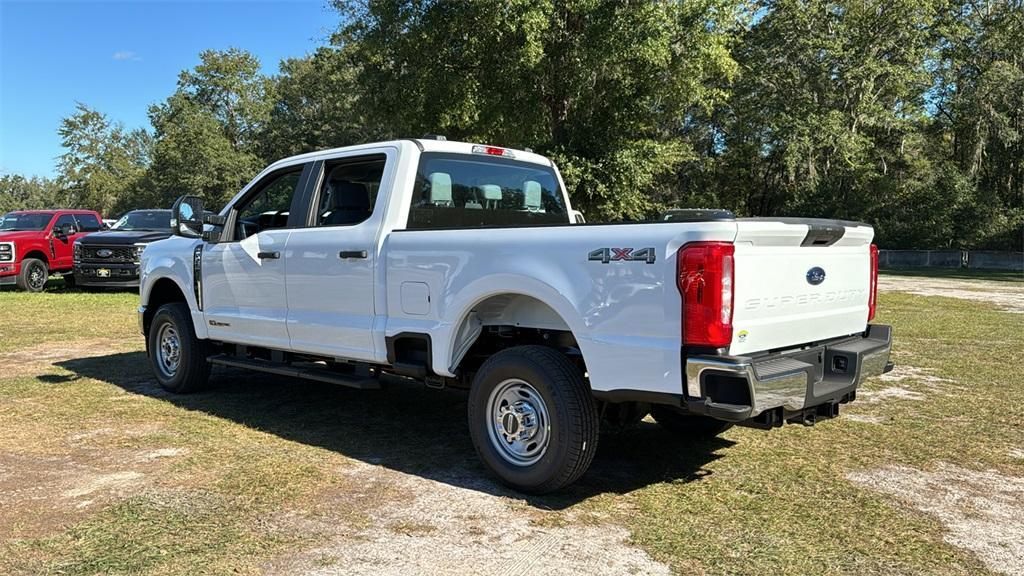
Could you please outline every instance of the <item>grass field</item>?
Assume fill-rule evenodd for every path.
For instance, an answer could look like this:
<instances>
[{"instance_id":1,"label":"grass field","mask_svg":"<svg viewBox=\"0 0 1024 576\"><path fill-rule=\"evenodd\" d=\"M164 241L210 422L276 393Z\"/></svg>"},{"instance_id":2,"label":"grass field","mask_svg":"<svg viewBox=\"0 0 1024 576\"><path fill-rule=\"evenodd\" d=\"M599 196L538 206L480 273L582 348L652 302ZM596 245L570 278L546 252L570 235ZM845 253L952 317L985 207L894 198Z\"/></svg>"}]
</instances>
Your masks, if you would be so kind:
<instances>
[{"instance_id":1,"label":"grass field","mask_svg":"<svg viewBox=\"0 0 1024 576\"><path fill-rule=\"evenodd\" d=\"M674 438L647 421L638 430L602 435L593 469L565 494L527 499L493 483L478 463L466 430L463 394L399 385L370 393L233 371L215 371L213 389L191 396L167 396L151 380L135 318L136 294L55 291L39 295L0 293L0 574L257 574L481 573L534 564L534 573L829 574L961 574L1014 573L1024 569L1024 407L1019 361L1024 345L1023 316L984 302L890 292L881 295L878 321L895 325L897 372L869 382L839 418L810 427L788 426L770 432L735 427L714 441L695 442Z\"/></svg>"}]
</instances>

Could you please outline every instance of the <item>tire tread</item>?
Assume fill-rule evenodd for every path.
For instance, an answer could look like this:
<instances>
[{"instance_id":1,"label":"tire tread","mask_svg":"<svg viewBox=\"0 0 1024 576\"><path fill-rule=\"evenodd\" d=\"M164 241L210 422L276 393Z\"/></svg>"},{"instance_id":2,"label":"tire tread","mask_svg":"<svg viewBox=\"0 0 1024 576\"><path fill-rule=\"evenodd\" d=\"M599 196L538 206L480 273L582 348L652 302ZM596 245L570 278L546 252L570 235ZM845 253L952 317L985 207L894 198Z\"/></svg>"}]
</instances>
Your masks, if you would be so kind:
<instances>
[{"instance_id":1,"label":"tire tread","mask_svg":"<svg viewBox=\"0 0 1024 576\"><path fill-rule=\"evenodd\" d=\"M536 493L551 492L562 488L578 480L591 465L596 451L599 434L599 418L594 399L580 369L563 354L555 349L536 345L525 345L507 349L494 355L485 362L477 375L477 379L483 379L496 364L508 360L510 356L515 355L537 366L551 377L550 384L553 390L567 395L565 405L571 429L578 430L583 439L582 443L569 442L567 465L562 467L558 473L542 483L521 490ZM475 414L471 412L471 421Z\"/></svg>"},{"instance_id":2,"label":"tire tread","mask_svg":"<svg viewBox=\"0 0 1024 576\"><path fill-rule=\"evenodd\" d=\"M207 340L197 338L191 316L191 312L185 302L174 302L163 305L159 308L150 326L150 339L155 334L161 315L165 314L171 317L177 327L182 340L183 353L187 347L188 358L183 367L184 372L176 385L162 382L158 376L157 380L163 388L174 393L185 394L199 391L206 387L211 370L211 366L207 359L210 354L210 348Z\"/></svg>"}]
</instances>

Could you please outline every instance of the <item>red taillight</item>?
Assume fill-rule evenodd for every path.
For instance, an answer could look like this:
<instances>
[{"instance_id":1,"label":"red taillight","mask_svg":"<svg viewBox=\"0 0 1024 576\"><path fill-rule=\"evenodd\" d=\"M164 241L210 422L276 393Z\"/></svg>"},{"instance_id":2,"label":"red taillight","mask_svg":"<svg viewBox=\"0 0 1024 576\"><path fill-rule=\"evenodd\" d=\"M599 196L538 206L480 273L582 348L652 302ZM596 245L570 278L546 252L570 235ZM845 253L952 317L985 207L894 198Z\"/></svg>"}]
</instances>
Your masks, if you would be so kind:
<instances>
[{"instance_id":1,"label":"red taillight","mask_svg":"<svg viewBox=\"0 0 1024 576\"><path fill-rule=\"evenodd\" d=\"M870 321L875 317L877 301L878 265L878 247L874 244L870 244L870 282L869 291L868 314L868 321Z\"/></svg>"},{"instance_id":2,"label":"red taillight","mask_svg":"<svg viewBox=\"0 0 1024 576\"><path fill-rule=\"evenodd\" d=\"M685 245L678 251L677 276L678 289L682 297L683 344L716 347L725 347L731 343L732 333L734 266L734 247L732 243L718 242L698 242Z\"/></svg>"}]
</instances>

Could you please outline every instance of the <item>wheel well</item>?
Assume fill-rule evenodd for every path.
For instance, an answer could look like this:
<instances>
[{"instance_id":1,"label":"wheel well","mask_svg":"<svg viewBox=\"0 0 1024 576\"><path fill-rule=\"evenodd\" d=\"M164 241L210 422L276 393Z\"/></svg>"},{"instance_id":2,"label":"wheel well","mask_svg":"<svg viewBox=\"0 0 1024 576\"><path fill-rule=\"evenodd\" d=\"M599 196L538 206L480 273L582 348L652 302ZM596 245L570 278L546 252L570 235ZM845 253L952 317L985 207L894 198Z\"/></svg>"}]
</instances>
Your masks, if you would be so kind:
<instances>
[{"instance_id":1,"label":"wheel well","mask_svg":"<svg viewBox=\"0 0 1024 576\"><path fill-rule=\"evenodd\" d=\"M48 258L44 252L38 250L34 250L27 253L23 256L22 261L29 258L34 258L42 261L49 266L49 262Z\"/></svg>"},{"instance_id":2,"label":"wheel well","mask_svg":"<svg viewBox=\"0 0 1024 576\"><path fill-rule=\"evenodd\" d=\"M535 298L519 294L500 294L486 298L473 306L460 323L452 350L453 370L469 378L489 356L505 348L526 344L544 345L560 350L579 364L582 370L586 371L582 355L575 337L567 324L557 312L545 303Z\"/></svg>"},{"instance_id":3,"label":"wheel well","mask_svg":"<svg viewBox=\"0 0 1024 576\"><path fill-rule=\"evenodd\" d=\"M168 278L160 278L154 285L150 292L146 307L146 311L143 318L143 330L147 334L152 318L160 307L166 304L174 302L187 302L185 295L174 281Z\"/></svg>"}]
</instances>

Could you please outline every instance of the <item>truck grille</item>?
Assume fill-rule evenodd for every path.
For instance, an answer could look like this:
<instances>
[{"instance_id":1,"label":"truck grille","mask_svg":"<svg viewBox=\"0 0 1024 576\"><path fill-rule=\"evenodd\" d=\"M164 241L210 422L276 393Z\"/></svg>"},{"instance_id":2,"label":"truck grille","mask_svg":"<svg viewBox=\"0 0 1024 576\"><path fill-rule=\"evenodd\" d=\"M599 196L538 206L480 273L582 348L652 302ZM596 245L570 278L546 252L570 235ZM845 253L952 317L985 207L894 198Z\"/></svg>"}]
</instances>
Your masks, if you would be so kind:
<instances>
[{"instance_id":1,"label":"truck grille","mask_svg":"<svg viewBox=\"0 0 1024 576\"><path fill-rule=\"evenodd\" d=\"M134 262L134 246L82 246L82 261L96 263L127 263Z\"/></svg>"}]
</instances>

